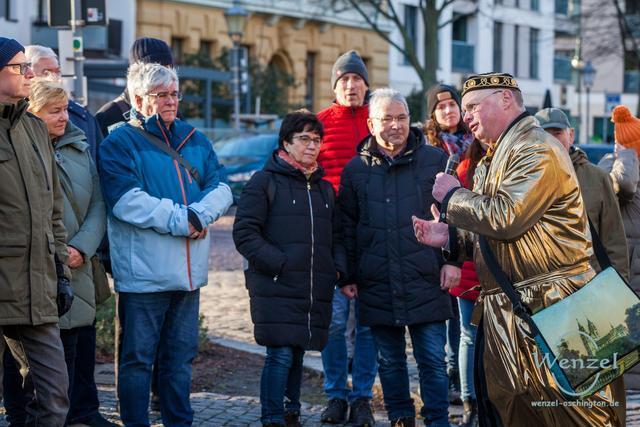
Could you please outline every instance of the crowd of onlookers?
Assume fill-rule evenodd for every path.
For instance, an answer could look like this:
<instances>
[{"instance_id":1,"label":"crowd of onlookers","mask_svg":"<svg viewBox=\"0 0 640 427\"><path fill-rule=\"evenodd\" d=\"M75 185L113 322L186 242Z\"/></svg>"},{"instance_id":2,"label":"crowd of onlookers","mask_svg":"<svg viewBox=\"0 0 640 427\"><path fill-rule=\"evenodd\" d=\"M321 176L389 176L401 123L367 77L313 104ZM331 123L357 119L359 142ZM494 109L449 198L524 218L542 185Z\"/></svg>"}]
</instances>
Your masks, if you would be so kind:
<instances>
[{"instance_id":1,"label":"crowd of onlookers","mask_svg":"<svg viewBox=\"0 0 640 427\"><path fill-rule=\"evenodd\" d=\"M554 197L566 204L571 187L563 195L545 193L546 209L532 193L544 175L531 165L549 153L527 153L516 167L501 164L499 146L516 137L553 147L553 156L574 164L570 182L580 186L583 202L559 210L584 209L616 269L638 291L640 264L635 248L640 240L639 154L640 122L622 105L613 110L617 146L596 167L573 142L574 131L563 110L552 108L528 116L516 80L506 74L471 76L461 95L454 87L438 83L427 92L427 122L413 127L406 98L391 88L370 89L367 67L355 50L339 56L330 73L335 102L317 114L302 109L286 115L280 127L278 147L247 184L238 203L232 235L238 251L249 261L245 274L256 341L267 348L260 390L264 426L300 426L302 362L306 350L321 350L327 405L321 417L324 423L373 426L372 385L379 374L387 413L392 426L415 426L416 412L409 385L406 336L408 332L418 369L422 404L419 413L427 426L449 426L449 403L463 403L463 426L474 426L492 410L508 425L531 425L537 415L517 414L517 403L498 403L493 392L510 393L499 378L484 378L491 355L481 351L494 330L478 328L478 312L491 313L491 297L485 296L483 265L458 255L474 248L453 226L458 220L470 230L485 228L498 241L514 242L543 221ZM58 57L49 47L20 45L16 40L0 38L0 282L0 321L4 404L10 425L115 425L101 416L94 376L96 337L96 306L111 296L106 274L113 276L116 294L116 369L118 404L122 422L128 426L149 426L149 399L159 405L165 426L192 425L194 415L189 400L192 364L198 345L199 288L207 284L209 248L208 226L226 212L233 200L210 140L179 116L180 84L169 46L159 39L138 38L131 49L126 91L93 115L70 98L62 84ZM501 208L493 208L486 180L500 181ZM491 162L506 169L491 178ZM516 219L538 211L539 217L520 222ZM514 233L500 222L520 224ZM352 333L354 344L349 356L347 338ZM612 414L608 425L623 425ZM349 332L349 317L355 316L354 330Z\"/></svg>"}]
</instances>

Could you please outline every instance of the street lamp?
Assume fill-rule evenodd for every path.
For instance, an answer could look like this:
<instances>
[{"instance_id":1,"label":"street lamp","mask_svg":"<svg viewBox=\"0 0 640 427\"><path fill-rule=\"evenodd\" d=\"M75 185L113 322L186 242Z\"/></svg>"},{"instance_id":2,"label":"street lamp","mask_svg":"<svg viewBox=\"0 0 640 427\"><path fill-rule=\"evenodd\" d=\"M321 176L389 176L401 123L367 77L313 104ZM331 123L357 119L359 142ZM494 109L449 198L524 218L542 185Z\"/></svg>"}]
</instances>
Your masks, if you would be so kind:
<instances>
[{"instance_id":1,"label":"street lamp","mask_svg":"<svg viewBox=\"0 0 640 427\"><path fill-rule=\"evenodd\" d=\"M587 121L586 124L586 128L587 144L590 140L590 91L593 86L594 81L594 77L596 73L596 69L592 65L589 59L584 66L582 70L583 81L586 91L586 117Z\"/></svg>"},{"instance_id":2,"label":"street lamp","mask_svg":"<svg viewBox=\"0 0 640 427\"><path fill-rule=\"evenodd\" d=\"M576 44L576 52L574 56L571 61L571 66L575 73L576 79L576 91L578 95L578 127L579 139L582 139L582 123L583 119L582 112L582 90L581 90L583 70L584 70L585 64L581 57L581 41L578 37Z\"/></svg>"},{"instance_id":3,"label":"street lamp","mask_svg":"<svg viewBox=\"0 0 640 427\"><path fill-rule=\"evenodd\" d=\"M233 45L231 53L231 58L233 78L234 106L234 128L239 131L240 125L239 117L240 113L240 77L239 60L240 42L243 36L244 30L248 16L248 12L241 6L237 0L234 0L232 6L225 10L224 15L228 30L228 33L232 41Z\"/></svg>"}]
</instances>

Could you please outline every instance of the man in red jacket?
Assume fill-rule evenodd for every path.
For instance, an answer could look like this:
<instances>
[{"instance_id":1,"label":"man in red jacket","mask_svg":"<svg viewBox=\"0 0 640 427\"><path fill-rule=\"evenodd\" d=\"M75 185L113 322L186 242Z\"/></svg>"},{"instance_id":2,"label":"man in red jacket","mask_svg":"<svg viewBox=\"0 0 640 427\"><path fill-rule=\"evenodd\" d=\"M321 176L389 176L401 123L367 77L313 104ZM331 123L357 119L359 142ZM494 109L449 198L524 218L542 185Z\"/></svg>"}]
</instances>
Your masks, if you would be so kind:
<instances>
[{"instance_id":1,"label":"man in red jacket","mask_svg":"<svg viewBox=\"0 0 640 427\"><path fill-rule=\"evenodd\" d=\"M322 353L322 357L325 377L324 388L330 402L320 418L323 423L343 424L347 418L347 412L350 405L349 423L354 426L372 426L374 422L370 402L377 369L376 352L370 328L358 325L356 302L356 336L352 367L352 390L348 389L348 360L345 334L351 306L348 296L337 290L334 294L332 320L330 325L328 342ZM369 82L367 69L361 57L354 51L349 51L338 58L333 67L331 81L336 98L332 105L317 114L324 126L324 137L318 160L326 172L325 178L330 182L337 194L343 168L356 154L356 148L362 140L369 136L367 121L369 111L367 102Z\"/></svg>"}]
</instances>

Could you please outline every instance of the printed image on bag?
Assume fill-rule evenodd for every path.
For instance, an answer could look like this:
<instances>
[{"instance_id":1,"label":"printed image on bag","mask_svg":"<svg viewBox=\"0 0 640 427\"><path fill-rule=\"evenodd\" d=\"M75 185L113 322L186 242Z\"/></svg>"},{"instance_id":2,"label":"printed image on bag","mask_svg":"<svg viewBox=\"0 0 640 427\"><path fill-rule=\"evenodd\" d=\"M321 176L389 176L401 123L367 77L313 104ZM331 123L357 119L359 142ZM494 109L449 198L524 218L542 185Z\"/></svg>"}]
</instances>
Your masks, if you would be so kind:
<instances>
[{"instance_id":1,"label":"printed image on bag","mask_svg":"<svg viewBox=\"0 0 640 427\"><path fill-rule=\"evenodd\" d=\"M583 287L566 298L536 313L532 317L540 332L535 338L541 353L536 358L541 365L546 363L562 392L569 397L585 397L593 394L628 370L640 361L640 300L614 269L610 267L603 271Z\"/></svg>"}]
</instances>

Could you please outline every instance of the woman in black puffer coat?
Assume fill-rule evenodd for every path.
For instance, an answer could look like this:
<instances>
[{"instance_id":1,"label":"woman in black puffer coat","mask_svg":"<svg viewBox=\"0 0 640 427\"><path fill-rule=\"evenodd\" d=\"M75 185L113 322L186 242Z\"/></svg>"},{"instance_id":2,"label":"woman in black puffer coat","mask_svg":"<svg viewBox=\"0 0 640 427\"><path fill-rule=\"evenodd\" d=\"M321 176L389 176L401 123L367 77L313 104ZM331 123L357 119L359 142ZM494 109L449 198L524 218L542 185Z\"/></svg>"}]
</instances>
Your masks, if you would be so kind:
<instances>
[{"instance_id":1,"label":"woman in black puffer coat","mask_svg":"<svg viewBox=\"0 0 640 427\"><path fill-rule=\"evenodd\" d=\"M249 291L252 318L256 343L268 347L261 383L262 424L267 425L295 425L299 425L300 407L299 397L304 350L321 350L327 342L327 331L330 323L333 292L337 280L346 270L346 257L340 243L333 189L330 183L322 179L323 172L316 162L323 134L322 123L309 111L297 111L286 116L281 126L279 137L279 147L268 160L263 170L256 173L247 184L239 201L233 231L233 237L237 249L249 262L249 268L245 271L246 285ZM288 400L285 409L283 403L285 394Z\"/></svg>"}]
</instances>

